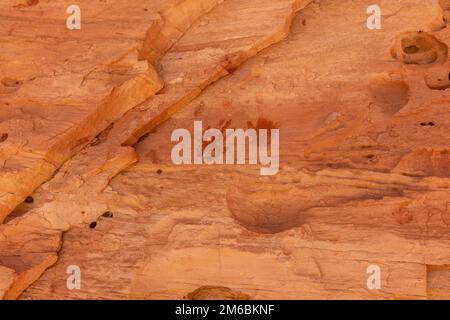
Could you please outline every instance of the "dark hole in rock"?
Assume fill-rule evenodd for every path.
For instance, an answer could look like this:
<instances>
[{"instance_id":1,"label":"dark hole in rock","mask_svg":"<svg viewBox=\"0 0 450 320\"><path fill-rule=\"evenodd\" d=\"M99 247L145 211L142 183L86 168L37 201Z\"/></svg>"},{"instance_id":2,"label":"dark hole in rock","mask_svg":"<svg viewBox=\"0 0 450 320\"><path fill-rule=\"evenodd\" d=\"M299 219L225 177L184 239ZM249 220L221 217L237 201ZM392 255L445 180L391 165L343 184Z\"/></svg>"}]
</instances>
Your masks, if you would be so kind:
<instances>
[{"instance_id":1,"label":"dark hole in rock","mask_svg":"<svg viewBox=\"0 0 450 320\"><path fill-rule=\"evenodd\" d=\"M160 169L158 169L157 171L157 175L158 173L159 175L163 173L164 172Z\"/></svg>"},{"instance_id":2,"label":"dark hole in rock","mask_svg":"<svg viewBox=\"0 0 450 320\"><path fill-rule=\"evenodd\" d=\"M19 80L7 77L6 77L2 79L1 82L5 87L16 87L23 84L23 82Z\"/></svg>"},{"instance_id":3,"label":"dark hole in rock","mask_svg":"<svg viewBox=\"0 0 450 320\"><path fill-rule=\"evenodd\" d=\"M25 200L26 203L33 203L34 202L34 198L30 196L27 196Z\"/></svg>"},{"instance_id":4,"label":"dark hole in rock","mask_svg":"<svg viewBox=\"0 0 450 320\"><path fill-rule=\"evenodd\" d=\"M93 221L95 222L91 222L89 225L89 226L91 229L95 229L97 225L97 222Z\"/></svg>"},{"instance_id":5,"label":"dark hole in rock","mask_svg":"<svg viewBox=\"0 0 450 320\"><path fill-rule=\"evenodd\" d=\"M410 45L412 46L408 46L403 49L405 53L412 54L416 53L420 50L419 49L417 46L414 45Z\"/></svg>"},{"instance_id":6,"label":"dark hole in rock","mask_svg":"<svg viewBox=\"0 0 450 320\"><path fill-rule=\"evenodd\" d=\"M8 133L3 133L2 135L1 133L0 142L3 142L7 140L8 138Z\"/></svg>"},{"instance_id":7,"label":"dark hole in rock","mask_svg":"<svg viewBox=\"0 0 450 320\"><path fill-rule=\"evenodd\" d=\"M113 217L113 213L109 211L106 212L101 215L106 218L111 218Z\"/></svg>"},{"instance_id":8,"label":"dark hole in rock","mask_svg":"<svg viewBox=\"0 0 450 320\"><path fill-rule=\"evenodd\" d=\"M428 125L431 126L435 126L435 123L433 122L429 122Z\"/></svg>"}]
</instances>

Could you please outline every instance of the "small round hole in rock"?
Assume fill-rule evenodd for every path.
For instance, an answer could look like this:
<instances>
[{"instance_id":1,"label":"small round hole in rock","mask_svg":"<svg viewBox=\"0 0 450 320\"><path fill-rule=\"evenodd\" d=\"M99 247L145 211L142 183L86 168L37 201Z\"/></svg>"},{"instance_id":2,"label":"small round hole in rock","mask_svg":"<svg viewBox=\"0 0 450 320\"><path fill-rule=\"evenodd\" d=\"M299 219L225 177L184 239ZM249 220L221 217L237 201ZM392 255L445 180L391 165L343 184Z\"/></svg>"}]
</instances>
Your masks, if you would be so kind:
<instances>
[{"instance_id":1,"label":"small round hole in rock","mask_svg":"<svg viewBox=\"0 0 450 320\"><path fill-rule=\"evenodd\" d=\"M159 169L155 172L160 175L161 174L164 172L160 169Z\"/></svg>"},{"instance_id":2,"label":"small round hole in rock","mask_svg":"<svg viewBox=\"0 0 450 320\"><path fill-rule=\"evenodd\" d=\"M429 122L428 125L431 126L435 126L435 123L433 122Z\"/></svg>"},{"instance_id":3,"label":"small round hole in rock","mask_svg":"<svg viewBox=\"0 0 450 320\"><path fill-rule=\"evenodd\" d=\"M106 212L101 215L106 218L111 218L113 217L113 213L109 211Z\"/></svg>"},{"instance_id":4,"label":"small round hole in rock","mask_svg":"<svg viewBox=\"0 0 450 320\"><path fill-rule=\"evenodd\" d=\"M25 200L26 203L33 203L34 202L34 198L30 196L27 196Z\"/></svg>"},{"instance_id":5,"label":"small round hole in rock","mask_svg":"<svg viewBox=\"0 0 450 320\"><path fill-rule=\"evenodd\" d=\"M9 133L2 133L0 137L0 142L3 142L7 140L9 135L7 134Z\"/></svg>"},{"instance_id":6,"label":"small round hole in rock","mask_svg":"<svg viewBox=\"0 0 450 320\"><path fill-rule=\"evenodd\" d=\"M95 229L97 225L97 222L93 221L95 222L91 222L89 225L89 226L91 229Z\"/></svg>"}]
</instances>

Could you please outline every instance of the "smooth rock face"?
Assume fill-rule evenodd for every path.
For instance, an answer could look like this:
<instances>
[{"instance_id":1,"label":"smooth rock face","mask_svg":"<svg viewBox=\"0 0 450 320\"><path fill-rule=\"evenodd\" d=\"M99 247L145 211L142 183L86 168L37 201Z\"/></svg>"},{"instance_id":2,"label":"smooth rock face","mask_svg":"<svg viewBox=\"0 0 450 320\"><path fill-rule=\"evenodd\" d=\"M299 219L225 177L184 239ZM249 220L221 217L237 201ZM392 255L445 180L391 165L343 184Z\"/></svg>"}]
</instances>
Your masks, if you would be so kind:
<instances>
[{"instance_id":1,"label":"smooth rock face","mask_svg":"<svg viewBox=\"0 0 450 320\"><path fill-rule=\"evenodd\" d=\"M5 14L1 30L0 63L0 156L3 160L0 183L0 232L0 297L7 299L331 299L433 299L450 298L450 162L449 73L448 50L450 31L443 26L450 7L447 2L434 0L380 1L382 29L368 30L366 8L374 3L364 0L177 0L124 2L117 0L106 3L81 0L82 30L70 31L65 28L65 6L55 1L26 2L4 1L0 6ZM192 131L194 120L202 120L204 129L280 129L280 167L277 175L261 177L259 165L173 165L171 134L180 127ZM68 266L78 266L81 272L81 289L67 289ZM368 288L370 266L379 266L381 288Z\"/></svg>"}]
</instances>

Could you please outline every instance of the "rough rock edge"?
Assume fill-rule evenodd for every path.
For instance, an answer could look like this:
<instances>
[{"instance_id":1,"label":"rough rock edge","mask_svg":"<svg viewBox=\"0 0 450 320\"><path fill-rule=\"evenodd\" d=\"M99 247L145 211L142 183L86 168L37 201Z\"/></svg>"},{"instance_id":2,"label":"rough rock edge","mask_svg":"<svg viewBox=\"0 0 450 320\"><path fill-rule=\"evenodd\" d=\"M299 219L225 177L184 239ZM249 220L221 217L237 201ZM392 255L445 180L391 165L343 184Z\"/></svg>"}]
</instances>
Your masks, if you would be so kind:
<instances>
[{"instance_id":1,"label":"rough rock edge","mask_svg":"<svg viewBox=\"0 0 450 320\"><path fill-rule=\"evenodd\" d=\"M62 164L73 156L94 139L100 132L104 130L113 122L119 119L123 114L159 91L163 86L162 82L157 72L151 64L147 63L147 67L145 71L130 79L119 86L112 89L111 94L103 99L99 105L75 126L59 137L47 151L41 160L38 160L36 165L26 169L18 174L11 175L5 174L0 180L10 181L13 180L13 184L24 186L13 192L8 192L4 191L0 193L0 223L30 194L43 183L52 177ZM138 64L143 63L136 60L134 64L130 65L131 69ZM123 57L124 61L129 58L130 52Z\"/></svg>"}]
</instances>

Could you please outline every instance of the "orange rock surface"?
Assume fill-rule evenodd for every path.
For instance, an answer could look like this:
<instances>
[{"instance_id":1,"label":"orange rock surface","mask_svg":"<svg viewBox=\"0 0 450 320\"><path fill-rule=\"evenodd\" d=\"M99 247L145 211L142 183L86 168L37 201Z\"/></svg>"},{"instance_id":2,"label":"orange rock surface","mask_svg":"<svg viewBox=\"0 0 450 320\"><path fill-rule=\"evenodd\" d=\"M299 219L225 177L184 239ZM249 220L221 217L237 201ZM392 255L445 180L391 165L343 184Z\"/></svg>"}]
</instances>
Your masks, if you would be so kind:
<instances>
[{"instance_id":1,"label":"orange rock surface","mask_svg":"<svg viewBox=\"0 0 450 320\"><path fill-rule=\"evenodd\" d=\"M82 13L81 30L67 30L65 5L62 1L5 1L1 2L0 35L0 156L2 160L0 180L0 268L0 299L450 299L450 167L449 120L450 92L448 51L450 32L446 25L450 4L438 0L380 1L382 29L367 29L369 0L187 0L78 2ZM194 120L201 121L204 129L280 129L280 169L275 176L260 176L260 165L175 165L171 157L173 131L181 127L193 132ZM67 267L75 265L81 269L81 289L67 288ZM381 287L372 291L367 285L369 266L380 267Z\"/></svg>"}]
</instances>

